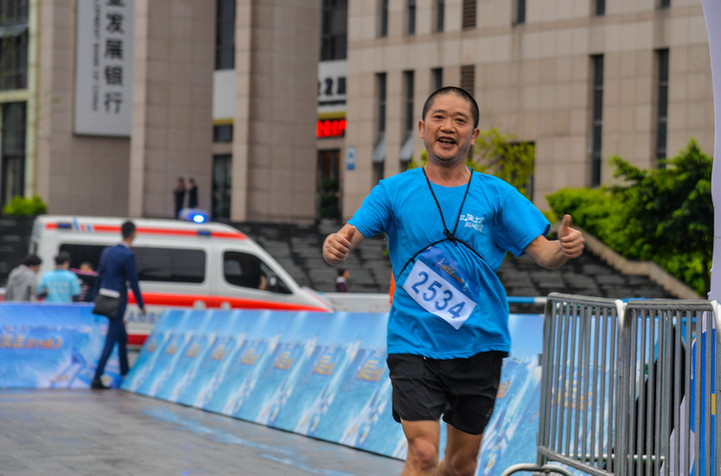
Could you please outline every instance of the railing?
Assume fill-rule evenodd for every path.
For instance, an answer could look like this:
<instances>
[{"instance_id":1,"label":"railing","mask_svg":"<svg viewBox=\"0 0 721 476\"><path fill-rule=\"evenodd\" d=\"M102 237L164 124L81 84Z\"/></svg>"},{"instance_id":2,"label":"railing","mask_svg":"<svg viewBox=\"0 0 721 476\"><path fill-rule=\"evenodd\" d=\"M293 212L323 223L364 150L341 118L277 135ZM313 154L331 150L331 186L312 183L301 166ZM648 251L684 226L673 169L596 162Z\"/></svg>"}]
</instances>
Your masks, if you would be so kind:
<instances>
[{"instance_id":1,"label":"railing","mask_svg":"<svg viewBox=\"0 0 721 476\"><path fill-rule=\"evenodd\" d=\"M507 475L521 471L569 474L573 469L596 475L721 475L721 429L714 416L721 412L721 401L714 396L721 378L721 341L714 329L720 329L718 306L715 302L658 300L621 302L617 300L558 294L550 294L546 303L542 363L543 369L536 464L521 464L510 467L502 474ZM565 466L552 465L547 462L557 462Z\"/></svg>"},{"instance_id":2,"label":"railing","mask_svg":"<svg viewBox=\"0 0 721 476\"><path fill-rule=\"evenodd\" d=\"M389 312L390 308L389 293L347 293L325 292L321 294L329 303L334 311L339 312ZM546 301L546 297L530 297L508 296L508 303L511 305L517 304L538 306L539 311L534 313L539 314Z\"/></svg>"}]
</instances>

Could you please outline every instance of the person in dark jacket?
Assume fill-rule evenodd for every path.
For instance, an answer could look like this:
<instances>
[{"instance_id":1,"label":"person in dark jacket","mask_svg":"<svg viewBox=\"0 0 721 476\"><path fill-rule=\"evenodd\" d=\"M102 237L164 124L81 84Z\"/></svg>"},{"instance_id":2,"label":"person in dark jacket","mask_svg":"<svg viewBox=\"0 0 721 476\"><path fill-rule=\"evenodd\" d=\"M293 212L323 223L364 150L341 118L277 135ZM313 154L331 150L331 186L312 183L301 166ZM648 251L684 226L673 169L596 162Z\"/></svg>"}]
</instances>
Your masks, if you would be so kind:
<instances>
[{"instance_id":1,"label":"person in dark jacket","mask_svg":"<svg viewBox=\"0 0 721 476\"><path fill-rule=\"evenodd\" d=\"M121 226L122 239L121 243L103 250L98 271L98 278L95 285L95 295L102 291L119 293L120 299L120 304L117 315L114 319L110 319L104 347L97 365L96 371L91 385L91 389L109 389L101 380L107 361L116 343L118 344L118 350L121 375L125 376L129 369L127 350L127 344L128 336L123 319L127 305L127 288L129 283L141 313L145 313L144 302L139 287L135 255L131 251L130 246L136 236L136 227L132 221L126 221Z\"/></svg>"},{"instance_id":2,"label":"person in dark jacket","mask_svg":"<svg viewBox=\"0 0 721 476\"><path fill-rule=\"evenodd\" d=\"M348 292L348 281L349 273L348 269L342 268L338 270L338 274L336 279L335 286L337 292Z\"/></svg>"},{"instance_id":3,"label":"person in dark jacket","mask_svg":"<svg viewBox=\"0 0 721 476\"><path fill-rule=\"evenodd\" d=\"M79 269L70 269L77 275L80 285L81 292L78 300L82 302L93 302L95 295L94 293L95 283L97 279L97 273L94 271L93 266L90 262L82 262Z\"/></svg>"},{"instance_id":4,"label":"person in dark jacket","mask_svg":"<svg viewBox=\"0 0 721 476\"><path fill-rule=\"evenodd\" d=\"M186 188L184 180L182 177L178 177L176 186L173 191L174 197L174 218L179 218L180 213L183 208L185 199L186 192Z\"/></svg>"},{"instance_id":5,"label":"person in dark jacket","mask_svg":"<svg viewBox=\"0 0 721 476\"><path fill-rule=\"evenodd\" d=\"M188 186L187 190L188 198L188 208L192 209L198 207L198 190L196 182L193 178L188 178Z\"/></svg>"}]
</instances>

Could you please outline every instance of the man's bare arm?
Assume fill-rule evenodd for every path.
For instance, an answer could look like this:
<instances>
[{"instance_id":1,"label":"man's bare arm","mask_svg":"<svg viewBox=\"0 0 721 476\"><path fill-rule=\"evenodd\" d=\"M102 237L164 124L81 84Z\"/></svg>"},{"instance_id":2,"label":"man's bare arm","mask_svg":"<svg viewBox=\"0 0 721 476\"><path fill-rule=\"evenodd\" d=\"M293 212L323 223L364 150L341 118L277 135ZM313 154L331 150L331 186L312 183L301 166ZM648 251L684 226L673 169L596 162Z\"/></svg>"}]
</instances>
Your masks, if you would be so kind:
<instances>
[{"instance_id":1,"label":"man's bare arm","mask_svg":"<svg viewBox=\"0 0 721 476\"><path fill-rule=\"evenodd\" d=\"M542 235L533 240L524 250L539 266L549 269L555 269L565 264L568 259L575 258L581 255L585 246L585 241L581 232L570 227L571 219L571 215L565 215L559 228L557 240L548 240Z\"/></svg>"}]
</instances>

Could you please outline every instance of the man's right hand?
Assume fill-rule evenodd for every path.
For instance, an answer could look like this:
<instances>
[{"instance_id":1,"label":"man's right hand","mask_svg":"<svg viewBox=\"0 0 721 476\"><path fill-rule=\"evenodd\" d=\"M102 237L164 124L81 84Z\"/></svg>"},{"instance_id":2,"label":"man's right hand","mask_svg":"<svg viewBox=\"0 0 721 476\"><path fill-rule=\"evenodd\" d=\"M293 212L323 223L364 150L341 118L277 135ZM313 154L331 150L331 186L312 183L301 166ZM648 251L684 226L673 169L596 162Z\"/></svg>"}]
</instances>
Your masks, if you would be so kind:
<instances>
[{"instance_id":1,"label":"man's right hand","mask_svg":"<svg viewBox=\"0 0 721 476\"><path fill-rule=\"evenodd\" d=\"M346 260L352 249L353 239L357 229L351 225L345 225L342 229L335 233L328 235L325 240L323 246L323 257L328 264L333 265L337 265L342 263Z\"/></svg>"}]
</instances>

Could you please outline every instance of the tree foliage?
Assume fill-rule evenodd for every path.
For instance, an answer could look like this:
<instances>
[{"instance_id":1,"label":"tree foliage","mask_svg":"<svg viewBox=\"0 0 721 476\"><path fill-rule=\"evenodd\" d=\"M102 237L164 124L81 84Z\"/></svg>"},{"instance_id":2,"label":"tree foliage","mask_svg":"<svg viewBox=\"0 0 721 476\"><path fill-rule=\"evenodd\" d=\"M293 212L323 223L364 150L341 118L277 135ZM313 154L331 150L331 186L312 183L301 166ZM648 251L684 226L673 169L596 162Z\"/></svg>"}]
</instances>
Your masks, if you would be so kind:
<instances>
[{"instance_id":1,"label":"tree foliage","mask_svg":"<svg viewBox=\"0 0 721 476\"><path fill-rule=\"evenodd\" d=\"M514 136L500 133L496 127L485 131L481 131L472 151L472 155L466 159L466 164L473 170L495 176L504 180L515 187L530 200L529 187L534 169L535 153L534 143L516 142ZM427 151L422 151L419 165L414 159L408 168L415 168L423 166L427 161Z\"/></svg>"},{"instance_id":2,"label":"tree foliage","mask_svg":"<svg viewBox=\"0 0 721 476\"><path fill-rule=\"evenodd\" d=\"M2 212L8 215L38 215L47 213L47 206L39 196L35 195L34 197L28 198L20 196L15 196L10 203L3 207Z\"/></svg>"},{"instance_id":3,"label":"tree foliage","mask_svg":"<svg viewBox=\"0 0 721 476\"><path fill-rule=\"evenodd\" d=\"M516 142L514 136L501 134L496 127L486 131L481 131L474 147L471 162L475 165L475 169L481 172L498 177L511 184L530 200L529 188L532 175L534 171L535 153L535 144L526 142Z\"/></svg>"},{"instance_id":4,"label":"tree foliage","mask_svg":"<svg viewBox=\"0 0 721 476\"><path fill-rule=\"evenodd\" d=\"M619 184L608 188L595 189L560 190L547 197L549 204L557 215L572 213L575 223L600 239L616 251L630 259L651 260L693 288L698 293L703 295L709 291L711 261L713 249L714 215L711 193L711 179L712 159L701 151L696 141L691 139L685 148L675 157L664 162L661 168L642 170L617 155L611 158Z\"/></svg>"}]
</instances>

